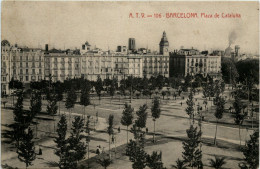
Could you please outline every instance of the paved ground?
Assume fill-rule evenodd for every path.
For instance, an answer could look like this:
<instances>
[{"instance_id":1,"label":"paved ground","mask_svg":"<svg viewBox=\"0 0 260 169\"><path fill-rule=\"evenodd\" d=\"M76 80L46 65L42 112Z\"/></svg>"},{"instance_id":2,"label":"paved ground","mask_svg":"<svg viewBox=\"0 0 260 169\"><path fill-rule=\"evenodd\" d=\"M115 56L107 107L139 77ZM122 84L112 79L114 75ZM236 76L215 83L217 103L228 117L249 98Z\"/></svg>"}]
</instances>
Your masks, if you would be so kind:
<instances>
[{"instance_id":1,"label":"paved ground","mask_svg":"<svg viewBox=\"0 0 260 169\"><path fill-rule=\"evenodd\" d=\"M185 111L186 105L186 99L177 98L177 100L173 100L171 96L170 100L162 100L161 111L162 109L161 117L156 122L156 127L157 139L163 141L155 145L151 145L146 147L147 152L157 151L161 150L163 153L163 161L166 167L170 168L177 158L181 158L182 147L181 138L186 138L186 131L189 127L190 121ZM95 125L96 131L91 132L92 139L90 143L90 157L94 157L96 148L99 144L106 152L108 149L108 135L105 131L107 126L106 121L110 113L115 115L115 128L116 136L115 143L110 147L116 147L126 143L126 132L125 127L120 125L120 120L122 113L124 102L129 102L129 99L120 98L120 103L118 97L113 99L106 97L99 102L96 97L93 102L97 105L95 106L88 106L86 109L86 114L91 115L93 129ZM207 162L208 158L211 158L214 154L226 156L228 159L227 167L233 168L237 168L237 162L243 158L243 154L234 148L230 149L229 150L228 145L239 145L238 129L235 125L219 124L218 129L217 138L219 143L219 147L215 147L211 145L214 137L216 125L206 120L202 125L203 139L209 144L203 144L203 159ZM37 158L29 168L46 168L55 166L55 162L58 161L58 157L53 153L55 145L52 138L54 135L53 131L54 129L52 117L49 117L48 121L42 119L41 116L47 117L44 115L39 115L37 119L39 123L37 136L41 139L37 139L36 146L36 151L40 146L43 151L43 155L37 157ZM14 167L20 167L25 165L17 159L17 155L11 146L2 142L2 164L7 164ZM11 110L5 109L2 108L2 131L6 129L5 125L11 122L13 117ZM127 158L121 158L114 161L110 168L131 168L131 164ZM150 108L151 102L151 99L134 99L131 104L137 111L139 106L146 102ZM243 145L253 131L250 129L241 128L241 143ZM81 105L76 105L71 114L72 117L78 115L84 115L83 108ZM150 113L150 109L148 110L149 116L147 121L147 125L149 132L153 132L153 122ZM65 114L69 117L69 111L64 106L63 101L61 104L61 113ZM196 106L199 101L201 106L203 102L201 94L196 94L195 98L197 99ZM209 114L214 113L214 108L208 103ZM97 125L95 124L97 111L99 116ZM26 101L25 104L25 108L28 108L30 102ZM117 133L117 127L121 126L121 132ZM146 138L148 139L152 137L152 134L148 134ZM59 120L59 115L55 116L56 122ZM230 116L224 114L224 118L230 118ZM129 132L129 138L132 138L132 134ZM44 106L42 110L46 110ZM181 102L183 103L181 107Z\"/></svg>"}]
</instances>

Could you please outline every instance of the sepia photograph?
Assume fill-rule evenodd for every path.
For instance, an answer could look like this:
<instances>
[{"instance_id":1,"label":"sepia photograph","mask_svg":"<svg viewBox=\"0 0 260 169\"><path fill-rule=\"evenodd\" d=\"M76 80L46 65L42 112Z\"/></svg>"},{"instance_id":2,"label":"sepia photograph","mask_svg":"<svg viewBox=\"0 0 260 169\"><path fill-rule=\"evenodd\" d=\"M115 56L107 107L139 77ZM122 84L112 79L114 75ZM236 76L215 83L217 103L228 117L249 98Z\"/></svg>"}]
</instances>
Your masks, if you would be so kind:
<instances>
[{"instance_id":1,"label":"sepia photograph","mask_svg":"<svg viewBox=\"0 0 260 169\"><path fill-rule=\"evenodd\" d=\"M122 1L22 1L2 0L1 5L1 168L8 169L166 169L259 169L259 1L250 1Z\"/></svg>"}]
</instances>

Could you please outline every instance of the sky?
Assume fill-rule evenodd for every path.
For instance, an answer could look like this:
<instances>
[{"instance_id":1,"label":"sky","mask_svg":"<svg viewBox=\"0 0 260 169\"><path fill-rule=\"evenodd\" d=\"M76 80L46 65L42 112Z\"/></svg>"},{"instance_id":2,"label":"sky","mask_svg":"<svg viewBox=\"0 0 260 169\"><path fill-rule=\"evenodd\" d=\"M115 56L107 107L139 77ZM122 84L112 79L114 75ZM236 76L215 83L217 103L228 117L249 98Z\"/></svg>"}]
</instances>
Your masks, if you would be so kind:
<instances>
[{"instance_id":1,"label":"sky","mask_svg":"<svg viewBox=\"0 0 260 169\"><path fill-rule=\"evenodd\" d=\"M2 3L1 39L6 39L12 44L24 45L30 47L44 47L45 44L49 44L51 49L54 47L59 49L70 48L80 48L83 43L87 40L93 47L95 46L104 50L110 49L115 50L118 45L128 45L128 38L135 38L136 42L136 48L147 47L153 50L159 50L159 44L163 31L165 31L170 45L169 50L180 49L181 45L185 48L196 48L200 50L210 50L215 49L224 50L229 44L229 40L233 41L230 47L234 48L234 45L239 45L242 52L253 53L259 52L259 29L258 2L173 2L78 2L61 1L57 2L14 2L6 1ZM199 17L195 18L130 18L129 13L159 14L164 15L168 12L173 13L197 13ZM236 13L241 15L241 18L221 18L222 13ZM204 18L200 17L201 13L211 14L220 13L220 18Z\"/></svg>"}]
</instances>

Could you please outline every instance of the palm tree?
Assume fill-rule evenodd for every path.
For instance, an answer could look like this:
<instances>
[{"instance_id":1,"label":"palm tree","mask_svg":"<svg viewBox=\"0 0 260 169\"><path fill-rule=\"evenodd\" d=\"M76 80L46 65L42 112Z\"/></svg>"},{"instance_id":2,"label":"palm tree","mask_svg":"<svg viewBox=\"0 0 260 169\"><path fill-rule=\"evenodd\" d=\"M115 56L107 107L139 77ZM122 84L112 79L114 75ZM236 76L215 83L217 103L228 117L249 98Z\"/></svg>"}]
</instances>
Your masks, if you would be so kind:
<instances>
[{"instance_id":1,"label":"palm tree","mask_svg":"<svg viewBox=\"0 0 260 169\"><path fill-rule=\"evenodd\" d=\"M215 156L215 159L208 159L210 160L209 164L210 162L210 166L216 169L221 169L224 164L226 164L225 157L219 157Z\"/></svg>"},{"instance_id":2,"label":"palm tree","mask_svg":"<svg viewBox=\"0 0 260 169\"><path fill-rule=\"evenodd\" d=\"M176 161L176 165L172 165L173 168L180 169L187 169L187 166L183 160L180 160L179 157Z\"/></svg>"},{"instance_id":3,"label":"palm tree","mask_svg":"<svg viewBox=\"0 0 260 169\"><path fill-rule=\"evenodd\" d=\"M104 158L102 159L98 159L97 162L99 164L103 167L105 168L103 169L106 169L112 162L113 161L108 158Z\"/></svg>"}]
</instances>

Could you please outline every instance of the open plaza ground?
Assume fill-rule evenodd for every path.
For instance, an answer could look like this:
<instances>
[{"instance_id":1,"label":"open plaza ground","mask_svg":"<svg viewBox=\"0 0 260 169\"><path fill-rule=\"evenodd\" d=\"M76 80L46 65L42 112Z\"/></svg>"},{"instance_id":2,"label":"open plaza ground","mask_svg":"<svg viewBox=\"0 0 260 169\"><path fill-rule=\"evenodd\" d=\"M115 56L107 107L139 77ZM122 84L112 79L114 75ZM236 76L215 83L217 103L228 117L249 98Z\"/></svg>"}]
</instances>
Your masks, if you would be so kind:
<instances>
[{"instance_id":1,"label":"open plaza ground","mask_svg":"<svg viewBox=\"0 0 260 169\"><path fill-rule=\"evenodd\" d=\"M86 107L86 115L82 105L76 104L74 108L69 111L65 107L65 101L60 102L60 109L54 117L46 114L46 108L47 102L43 100L42 113L37 115L32 126L35 138L36 152L41 148L42 150L42 155L37 155L36 159L29 168L57 168L58 157L54 153L55 147L54 138L56 135L55 131L59 120L59 114L66 114L69 128L71 128L71 121L77 116L85 117L91 115L91 135L89 160L87 160L87 154L84 160L80 161L78 166L87 166L88 163L91 168L103 168L95 161L102 156L95 153L97 146L101 146L102 152L108 153L109 137L106 131L108 126L107 121L110 114L114 115L114 124L115 139L111 146L112 150L112 157L113 163L107 168L131 168L132 164L125 154L126 140L126 127L121 125L120 121L125 102L131 105L136 112L142 104L148 104L148 115L147 124L148 132L146 135L145 151L150 154L154 151L162 151L162 161L167 168L171 168L177 159L182 159L182 141L187 138L186 130L189 128L190 120L185 111L188 92L184 92L175 99L173 96L165 96L164 100L160 94L157 95L161 97L161 114L160 118L156 120L156 142L152 143L153 131L153 121L151 115L151 109L152 99L143 95L138 99L134 96L130 103L129 96L122 96L116 95L112 98L109 96L103 96L100 101L95 94L92 95L91 100L92 105ZM216 118L214 117L215 107L210 100L205 108L203 104L202 90L195 94L195 105L202 105L202 113L204 117L202 124L202 145L203 161L205 168L209 168L209 158L214 158L215 155L225 157L227 162L224 166L226 168L238 168L238 164L244 158L240 148L239 130L237 125L235 125L233 116L228 110L234 99L230 95L230 89L226 88L224 93L227 102L225 106L226 111L223 117L218 123L217 143L216 147L213 143L216 125ZM4 134L10 128L7 126L13 122L12 97L6 99L7 102L4 109L3 103L1 109L1 125L2 137L1 160L3 165L14 167L25 168L25 164L19 161L14 145L10 144ZM249 139L254 129L258 129L258 112L254 112L253 125L251 117L246 118L241 129L241 145L245 145L245 141ZM24 99L24 108L29 110L30 103L29 99ZM133 134L129 132L129 139L133 138ZM254 103L254 107L258 107L258 103ZM198 121L194 120L197 127ZM195 120L199 117L195 115ZM117 130L120 126L120 132Z\"/></svg>"}]
</instances>

